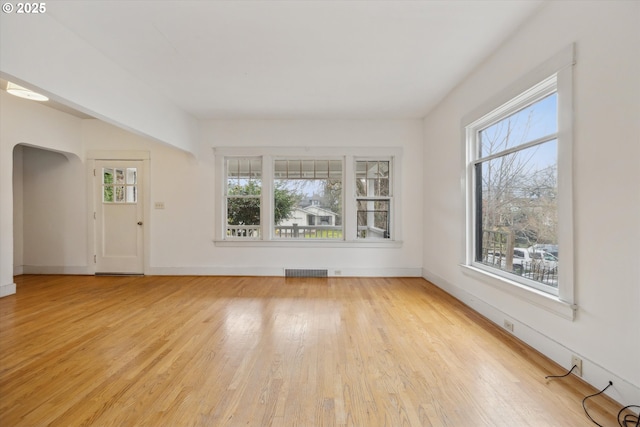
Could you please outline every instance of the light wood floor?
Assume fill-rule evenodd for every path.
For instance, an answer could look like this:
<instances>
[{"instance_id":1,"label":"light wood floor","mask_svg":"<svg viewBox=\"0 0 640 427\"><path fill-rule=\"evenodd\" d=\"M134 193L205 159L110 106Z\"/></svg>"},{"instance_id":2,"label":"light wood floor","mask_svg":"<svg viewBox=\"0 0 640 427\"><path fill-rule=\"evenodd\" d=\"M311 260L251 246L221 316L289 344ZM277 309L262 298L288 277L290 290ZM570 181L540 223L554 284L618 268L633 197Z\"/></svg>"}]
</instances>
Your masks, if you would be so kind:
<instances>
[{"instance_id":1,"label":"light wood floor","mask_svg":"<svg viewBox=\"0 0 640 427\"><path fill-rule=\"evenodd\" d=\"M561 380L545 380L544 375L564 373L561 368L422 279L370 278L289 279L273 277L148 277L17 276L17 294L0 300L0 426L302 426L306 427L327 426L510 426L590 426L581 406L581 398L596 391L574 376ZM588 403L591 415L604 426L613 425L620 405L600 395Z\"/></svg>"}]
</instances>

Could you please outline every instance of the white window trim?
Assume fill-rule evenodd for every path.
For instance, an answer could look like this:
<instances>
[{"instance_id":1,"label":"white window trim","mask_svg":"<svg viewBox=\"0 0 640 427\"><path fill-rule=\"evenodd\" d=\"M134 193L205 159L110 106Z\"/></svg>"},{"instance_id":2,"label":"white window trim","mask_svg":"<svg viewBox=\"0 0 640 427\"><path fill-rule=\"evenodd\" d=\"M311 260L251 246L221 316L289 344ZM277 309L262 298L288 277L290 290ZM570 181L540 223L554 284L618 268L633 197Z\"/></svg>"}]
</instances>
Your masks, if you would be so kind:
<instances>
[{"instance_id":1,"label":"white window trim","mask_svg":"<svg viewBox=\"0 0 640 427\"><path fill-rule=\"evenodd\" d=\"M213 147L215 167L215 212L214 237L213 241L216 246L295 247L320 247L331 248L335 247L384 248L402 247L401 198L399 169L402 159L402 148L398 147ZM343 159L343 216L344 239L336 240L295 239L287 240L273 238L273 203L271 195L273 194L273 160L282 158L335 159ZM257 240L225 239L224 188L226 181L225 158L230 156L261 157L263 170L261 233L263 239ZM356 228L355 161L364 159L391 160L392 188L391 208L392 212L391 225L391 239L358 239L355 232Z\"/></svg>"},{"instance_id":2,"label":"white window trim","mask_svg":"<svg viewBox=\"0 0 640 427\"><path fill-rule=\"evenodd\" d=\"M373 242L379 241L382 242L393 240L396 232L395 220L396 216L394 200L396 192L395 177L395 162L392 156L381 156L373 157L369 155L367 156L354 156L352 160L353 173L351 181L352 181L352 185L355 185L356 177L356 162L361 161L389 161L389 173L391 184L389 191L391 193L387 196L357 196L355 186L353 189L353 202L354 212L353 217L355 224L356 235L355 239L360 242L362 241ZM391 236L391 239L379 238L361 238L357 237L357 202L360 200L388 200L390 208L389 232Z\"/></svg>"},{"instance_id":3,"label":"white window trim","mask_svg":"<svg viewBox=\"0 0 640 427\"><path fill-rule=\"evenodd\" d=\"M229 189L227 185L228 173L228 163L226 160L233 157L237 157L250 160L261 160L261 171L265 170L262 164L263 160L261 156L226 156L223 160L224 175L223 202L223 210L225 214L221 217L226 219L227 206L230 198L228 193ZM261 224L260 231L261 237L247 237L243 238L235 237L230 237L226 235L228 231L229 224L227 224L225 219L223 234L227 240L261 240L262 238L263 228ZM260 222L262 224L264 220L262 205L264 202L264 198L262 194L264 190L264 181L262 175L260 178L261 186L261 193L259 197L255 196L249 198L259 198L260 200L261 211Z\"/></svg>"},{"instance_id":4,"label":"white window trim","mask_svg":"<svg viewBox=\"0 0 640 427\"><path fill-rule=\"evenodd\" d=\"M573 173L572 169L573 121L573 66L575 62L575 44L565 48L494 97L463 117L461 125L462 133L463 195L463 204L466 208L461 259L461 267L465 273L479 279L485 283L565 318L573 320L577 309L574 292L573 207ZM562 256L562 266L559 270L559 286L557 295L545 293L512 279L512 275L500 274L498 270L484 267L473 261L474 217L474 198L470 183L472 178L472 172L469 167L471 156L467 130L470 125L495 111L550 77L555 74L558 97L558 192L558 222L560 226L558 232L558 242Z\"/></svg>"},{"instance_id":5,"label":"white window trim","mask_svg":"<svg viewBox=\"0 0 640 427\"><path fill-rule=\"evenodd\" d=\"M315 155L306 150L304 155L291 156L291 154L285 155L268 155L264 156L268 159L268 168L262 170L269 174L269 179L265 178L269 183L269 197L264 197L268 200L268 204L265 204L265 210L263 214L269 219L265 223L265 238L269 243L293 240L300 241L308 243L313 241L308 239L291 239L275 238L274 235L273 219L274 209L273 203L274 199L273 195L274 189L274 174L273 170L274 162L278 160L340 160L343 164L341 180L343 187L343 199L344 199L345 171L344 156L336 155L336 152L330 155ZM317 242L343 242L343 239L316 239ZM345 225L343 221L343 234L345 229ZM343 201L343 210L344 208L344 200Z\"/></svg>"}]
</instances>

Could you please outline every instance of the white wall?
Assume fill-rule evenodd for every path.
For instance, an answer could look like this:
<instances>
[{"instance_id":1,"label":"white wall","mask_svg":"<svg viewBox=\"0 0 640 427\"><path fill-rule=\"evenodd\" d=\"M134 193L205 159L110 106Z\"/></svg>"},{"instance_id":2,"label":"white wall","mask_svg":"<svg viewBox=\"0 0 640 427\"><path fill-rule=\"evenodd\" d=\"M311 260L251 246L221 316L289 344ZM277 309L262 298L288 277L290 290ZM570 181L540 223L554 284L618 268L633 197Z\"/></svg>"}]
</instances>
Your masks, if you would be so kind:
<instances>
[{"instance_id":1,"label":"white wall","mask_svg":"<svg viewBox=\"0 0 640 427\"><path fill-rule=\"evenodd\" d=\"M250 256L257 267L274 268L324 268L341 270L343 275L414 275L420 273L422 245L420 239L422 228L422 185L418 178L421 174L422 136L421 122L417 120L379 121L372 120L338 121L257 121L211 121L204 124L201 131L204 149L208 151L212 147L273 146L298 147L397 147L402 149L402 162L395 166L401 183L403 242L401 248L336 248L304 250L297 248L254 248L242 252L243 256ZM228 262L237 263L232 257Z\"/></svg>"},{"instance_id":2,"label":"white wall","mask_svg":"<svg viewBox=\"0 0 640 427\"><path fill-rule=\"evenodd\" d=\"M24 146L19 145L14 148L13 156L13 247L13 274L18 275L23 274L23 246L24 248L23 235L24 228L23 221L23 209L24 205L23 200L23 152Z\"/></svg>"},{"instance_id":3,"label":"white wall","mask_svg":"<svg viewBox=\"0 0 640 427\"><path fill-rule=\"evenodd\" d=\"M202 125L202 140L198 159L173 148L154 143L96 120L87 120L82 124L86 150L146 150L150 152L151 204L147 225L150 238L149 274L282 274L284 267L340 269L343 275L419 275L421 271L422 197L422 181L414 178L421 175L422 143L422 122L418 120L394 121L210 121ZM379 147L401 147L403 151L403 163L399 166L402 177L404 242L400 248L314 248L222 247L214 245L215 203L215 176L213 146L275 146L312 147L340 146ZM153 209L156 202L164 202L165 209Z\"/></svg>"},{"instance_id":4,"label":"white wall","mask_svg":"<svg viewBox=\"0 0 640 427\"><path fill-rule=\"evenodd\" d=\"M40 14L34 19L19 19L19 15L2 13L0 17L0 49L2 56L0 75L4 78L37 90L66 105L119 126L187 151L197 150L197 120L177 107L167 99L151 90L143 81L138 80L58 22L50 14Z\"/></svg>"},{"instance_id":5,"label":"white wall","mask_svg":"<svg viewBox=\"0 0 640 427\"><path fill-rule=\"evenodd\" d=\"M583 375L587 381L600 389L611 379L615 385L607 392L623 404L640 402L640 243L640 21L640 2L611 1L607 2L550 2L479 68L460 84L425 120L424 184L425 188L424 276L501 325L505 318L514 321L517 335L568 369L572 353L584 358ZM575 321L562 318L463 273L458 263L462 261L464 209L461 186L462 149L461 142L461 121L462 117L566 46L576 42L577 62L574 74L574 209L576 301L579 307Z\"/></svg>"},{"instance_id":6,"label":"white wall","mask_svg":"<svg viewBox=\"0 0 640 427\"><path fill-rule=\"evenodd\" d=\"M0 90L0 109L2 116L0 123L0 296L15 293L15 286L13 282L14 256L14 214L21 216L21 209L24 205L28 196L25 192L24 183L17 183L18 188L22 185L22 206L17 206L15 214L13 205L14 199L13 195L14 191L13 180L21 176L19 172L14 175L14 147L19 144L34 146L64 154L70 163L78 164L83 151L80 128L81 120L77 118L27 100L19 99ZM23 246L21 257L25 258L27 249L22 241L18 240L15 247L19 249ZM41 210L62 209L56 205L48 206L42 205ZM83 199L82 205L86 204L84 192L76 196ZM16 160L24 159L24 155L17 154Z\"/></svg>"},{"instance_id":7,"label":"white wall","mask_svg":"<svg viewBox=\"0 0 640 427\"><path fill-rule=\"evenodd\" d=\"M22 214L23 232L23 272L28 273L51 273L84 274L89 273L87 259L86 190L85 165L75 156L68 157L56 152L25 146L23 150L23 210Z\"/></svg>"},{"instance_id":8,"label":"white wall","mask_svg":"<svg viewBox=\"0 0 640 427\"><path fill-rule=\"evenodd\" d=\"M3 92L2 149L9 156L8 171L13 169L13 147L17 144L27 144L52 150L46 151L24 146L15 155L21 162L5 182L3 173L2 213L7 216L9 233L3 231L1 241L11 249L2 253L4 282L12 286L13 249L21 253L16 257L17 267L27 273L92 273L91 185L88 171L92 165L86 153L144 151L149 153L150 203L145 220L147 237L146 274L282 274L284 267L341 270L342 275L364 275L415 276L420 274L422 259L422 181L414 178L422 174L422 120L362 121L215 121L204 123L202 129L203 136L198 158L182 151L115 127L99 120L82 120L31 102L14 98ZM397 166L402 190L402 222L405 238L399 247L379 248L315 248L223 247L214 245L215 203L215 178L213 146L227 146L358 147L394 147L402 149L402 160ZM18 202L15 215L12 208L14 187L11 183L15 177ZM164 202L165 209L152 209L155 202ZM18 229L13 240L14 224Z\"/></svg>"}]
</instances>

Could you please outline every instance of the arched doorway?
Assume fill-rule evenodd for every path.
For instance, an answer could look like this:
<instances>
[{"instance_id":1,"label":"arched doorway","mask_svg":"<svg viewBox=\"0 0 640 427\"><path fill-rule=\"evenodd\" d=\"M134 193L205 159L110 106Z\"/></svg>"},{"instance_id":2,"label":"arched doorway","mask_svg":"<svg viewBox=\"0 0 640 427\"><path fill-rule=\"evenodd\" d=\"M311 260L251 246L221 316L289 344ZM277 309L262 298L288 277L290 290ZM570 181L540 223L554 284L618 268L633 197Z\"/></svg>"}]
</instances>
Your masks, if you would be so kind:
<instances>
[{"instance_id":1,"label":"arched doorway","mask_svg":"<svg viewBox=\"0 0 640 427\"><path fill-rule=\"evenodd\" d=\"M87 249L86 188L85 169L80 159L73 154L60 152L26 144L17 144L13 151L13 231L14 259L13 263L14 275L25 274L87 274Z\"/></svg>"}]
</instances>

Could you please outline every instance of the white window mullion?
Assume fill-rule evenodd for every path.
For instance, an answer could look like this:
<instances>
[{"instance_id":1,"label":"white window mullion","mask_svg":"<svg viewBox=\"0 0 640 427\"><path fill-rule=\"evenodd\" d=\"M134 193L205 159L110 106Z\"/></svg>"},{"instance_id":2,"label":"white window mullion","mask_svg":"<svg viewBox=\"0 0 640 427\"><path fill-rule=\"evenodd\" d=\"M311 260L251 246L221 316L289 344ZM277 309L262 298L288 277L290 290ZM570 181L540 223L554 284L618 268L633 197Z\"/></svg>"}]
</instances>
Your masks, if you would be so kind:
<instances>
[{"instance_id":1,"label":"white window mullion","mask_svg":"<svg viewBox=\"0 0 640 427\"><path fill-rule=\"evenodd\" d=\"M226 219L225 215L226 211L227 195L227 187L226 182L228 174L225 158L224 156L215 156L215 170L217 171L216 175L217 182L214 189L215 203L215 212L220 214L215 215L216 219L214 225L214 232L215 240L220 241L224 239L226 234Z\"/></svg>"},{"instance_id":2,"label":"white window mullion","mask_svg":"<svg viewBox=\"0 0 640 427\"><path fill-rule=\"evenodd\" d=\"M357 214L356 201L355 168L355 161L354 156L350 155L345 156L343 175L343 207L344 213L343 217L344 239L347 240L355 240L357 236Z\"/></svg>"},{"instance_id":3,"label":"white window mullion","mask_svg":"<svg viewBox=\"0 0 640 427\"><path fill-rule=\"evenodd\" d=\"M263 175L261 208L261 230L265 240L269 240L273 238L274 220L274 175L273 160L272 156L264 155L262 158L262 171Z\"/></svg>"},{"instance_id":4,"label":"white window mullion","mask_svg":"<svg viewBox=\"0 0 640 427\"><path fill-rule=\"evenodd\" d=\"M473 160L473 165L502 157L508 154L512 154L527 148L533 147L553 140L558 138L558 132L553 133L537 139L493 154ZM476 136L474 139L473 143L477 146L478 137Z\"/></svg>"},{"instance_id":5,"label":"white window mullion","mask_svg":"<svg viewBox=\"0 0 640 427\"><path fill-rule=\"evenodd\" d=\"M393 240L401 240L401 236L399 234L400 229L399 225L399 219L398 214L400 210L398 205L396 196L400 194L398 184L399 178L396 174L396 164L399 160L395 157L391 157L389 167L389 177L390 181L389 192L389 199L390 213L389 211L390 220L389 231Z\"/></svg>"}]
</instances>

